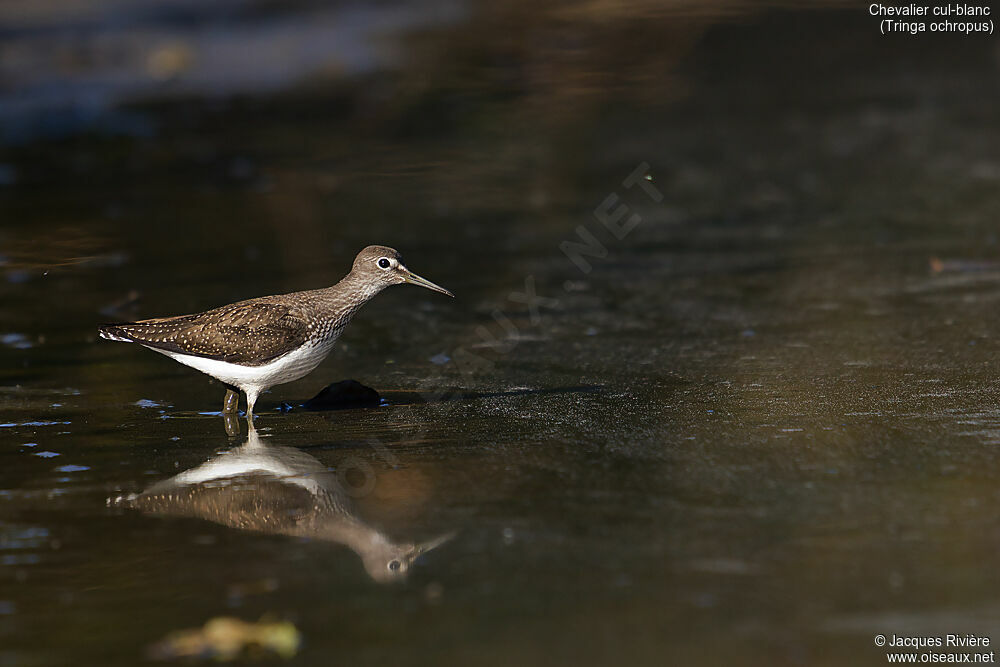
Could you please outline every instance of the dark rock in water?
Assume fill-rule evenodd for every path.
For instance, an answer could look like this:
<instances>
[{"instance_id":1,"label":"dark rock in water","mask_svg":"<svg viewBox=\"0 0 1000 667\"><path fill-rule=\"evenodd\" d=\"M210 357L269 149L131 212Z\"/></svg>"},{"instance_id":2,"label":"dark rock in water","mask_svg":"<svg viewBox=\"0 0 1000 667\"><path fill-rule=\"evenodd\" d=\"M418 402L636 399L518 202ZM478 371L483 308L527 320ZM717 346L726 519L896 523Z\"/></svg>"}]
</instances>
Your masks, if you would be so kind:
<instances>
[{"instance_id":1,"label":"dark rock in water","mask_svg":"<svg viewBox=\"0 0 1000 667\"><path fill-rule=\"evenodd\" d=\"M344 380L327 386L311 399L305 402L302 407L308 410L327 410L358 407L368 407L380 405L380 397L377 391L354 380Z\"/></svg>"}]
</instances>

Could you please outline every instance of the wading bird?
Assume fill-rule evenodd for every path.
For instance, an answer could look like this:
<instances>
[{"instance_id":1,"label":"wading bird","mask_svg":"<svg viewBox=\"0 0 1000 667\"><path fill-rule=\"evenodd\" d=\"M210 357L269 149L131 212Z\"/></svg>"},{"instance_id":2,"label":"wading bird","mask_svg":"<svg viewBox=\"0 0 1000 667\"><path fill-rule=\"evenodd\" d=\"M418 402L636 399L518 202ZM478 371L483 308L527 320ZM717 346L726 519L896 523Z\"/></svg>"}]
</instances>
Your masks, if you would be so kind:
<instances>
[{"instance_id":1,"label":"wading bird","mask_svg":"<svg viewBox=\"0 0 1000 667\"><path fill-rule=\"evenodd\" d=\"M351 272L336 284L328 288L250 299L194 314L99 326L100 337L114 341L135 342L218 379L227 387L222 412L229 413L236 411L240 390L247 395L247 419L252 421L255 402L261 393L272 386L293 381L306 375L322 362L355 313L372 298L389 286L405 283L421 286L453 297L451 292L409 271L397 251L389 247L372 245L365 248L356 256Z\"/></svg>"}]
</instances>

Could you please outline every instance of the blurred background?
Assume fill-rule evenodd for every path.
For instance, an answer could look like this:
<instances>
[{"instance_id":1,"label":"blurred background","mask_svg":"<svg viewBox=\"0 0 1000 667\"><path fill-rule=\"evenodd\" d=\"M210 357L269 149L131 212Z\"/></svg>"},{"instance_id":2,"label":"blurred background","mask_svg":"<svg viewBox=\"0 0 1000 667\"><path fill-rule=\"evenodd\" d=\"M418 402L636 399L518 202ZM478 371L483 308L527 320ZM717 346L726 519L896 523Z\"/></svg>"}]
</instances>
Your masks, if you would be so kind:
<instances>
[{"instance_id":1,"label":"blurred background","mask_svg":"<svg viewBox=\"0 0 1000 667\"><path fill-rule=\"evenodd\" d=\"M0 15L0 665L121 664L180 655L164 637L221 616L288 620L302 634L294 664L704 664L817 665L881 663L874 635L990 634L1000 623L998 502L1000 274L1000 48L991 34L884 34L865 4L728 1L577 2L168 0L5 0ZM394 288L364 308L325 364L302 380L275 388L258 402L261 441L302 476L363 470L374 486L349 501L295 497L258 478L243 479L237 496L176 492L170 479L244 443L226 436L218 415L223 387L148 350L96 340L97 323L195 312L243 298L332 285L371 242L399 248L412 270L456 292L454 302L415 288ZM299 406L325 385L350 377L383 395L378 407L310 413ZM397 577L376 568L375 547L435 543ZM324 528L308 535L295 526L304 512ZM604 222L620 208L628 233Z\"/></svg>"}]
</instances>

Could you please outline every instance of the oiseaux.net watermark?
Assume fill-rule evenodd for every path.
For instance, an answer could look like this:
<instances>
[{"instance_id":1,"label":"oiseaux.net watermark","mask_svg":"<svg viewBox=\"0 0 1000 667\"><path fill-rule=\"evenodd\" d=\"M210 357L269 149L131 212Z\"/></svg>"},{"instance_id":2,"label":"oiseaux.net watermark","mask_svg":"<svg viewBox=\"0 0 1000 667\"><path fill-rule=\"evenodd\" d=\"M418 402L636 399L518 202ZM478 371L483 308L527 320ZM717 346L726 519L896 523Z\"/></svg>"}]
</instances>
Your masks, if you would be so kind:
<instances>
[{"instance_id":1,"label":"oiseaux.net watermark","mask_svg":"<svg viewBox=\"0 0 1000 667\"><path fill-rule=\"evenodd\" d=\"M996 658L994 650L987 650L991 645L991 637L970 633L949 634L924 636L920 635L877 634L874 639L874 643L877 647L886 649L885 655L887 663L913 664L994 664Z\"/></svg>"}]
</instances>

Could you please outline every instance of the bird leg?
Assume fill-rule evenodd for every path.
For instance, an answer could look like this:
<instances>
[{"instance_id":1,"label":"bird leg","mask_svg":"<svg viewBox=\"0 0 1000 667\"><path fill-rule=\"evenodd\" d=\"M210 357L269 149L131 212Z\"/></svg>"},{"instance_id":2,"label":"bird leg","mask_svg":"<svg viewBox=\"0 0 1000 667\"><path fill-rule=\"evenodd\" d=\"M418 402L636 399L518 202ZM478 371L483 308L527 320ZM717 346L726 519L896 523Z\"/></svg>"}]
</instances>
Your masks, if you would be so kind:
<instances>
[{"instance_id":1,"label":"bird leg","mask_svg":"<svg viewBox=\"0 0 1000 667\"><path fill-rule=\"evenodd\" d=\"M246 389L247 399L247 411L246 415L248 421L251 425L253 422L253 411L255 403L260 392L260 389Z\"/></svg>"},{"instance_id":2,"label":"bird leg","mask_svg":"<svg viewBox=\"0 0 1000 667\"><path fill-rule=\"evenodd\" d=\"M238 412L239 393L230 388L227 387L227 391L224 399L223 410L222 409L223 414Z\"/></svg>"}]
</instances>

